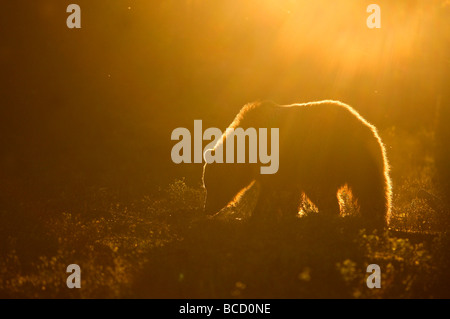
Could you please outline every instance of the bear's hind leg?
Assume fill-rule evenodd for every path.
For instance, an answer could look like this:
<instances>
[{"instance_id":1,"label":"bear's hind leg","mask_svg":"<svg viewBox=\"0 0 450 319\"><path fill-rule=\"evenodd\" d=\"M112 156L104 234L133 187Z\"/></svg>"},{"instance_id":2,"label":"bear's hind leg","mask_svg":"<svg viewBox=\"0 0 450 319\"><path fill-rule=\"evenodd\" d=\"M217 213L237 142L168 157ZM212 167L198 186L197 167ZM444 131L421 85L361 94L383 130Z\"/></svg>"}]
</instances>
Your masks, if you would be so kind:
<instances>
[{"instance_id":1,"label":"bear's hind leg","mask_svg":"<svg viewBox=\"0 0 450 319\"><path fill-rule=\"evenodd\" d=\"M301 193L296 186L286 190L281 194L279 196L278 209L281 210L281 216L290 218L293 217L297 217L299 212L299 207L301 203Z\"/></svg>"},{"instance_id":2,"label":"bear's hind leg","mask_svg":"<svg viewBox=\"0 0 450 319\"><path fill-rule=\"evenodd\" d=\"M316 206L320 215L327 216L338 216L340 213L340 209L339 202L337 197L337 193L338 189L333 187L331 188L327 188L313 191L306 194L310 199Z\"/></svg>"},{"instance_id":3,"label":"bear's hind leg","mask_svg":"<svg viewBox=\"0 0 450 319\"><path fill-rule=\"evenodd\" d=\"M374 228L381 229L387 225L386 221L387 203L384 181L383 179L377 176L372 176L372 178L366 174L364 180L350 186L352 190L352 195L356 198L359 208L361 217L362 217L365 224L370 228Z\"/></svg>"}]
</instances>

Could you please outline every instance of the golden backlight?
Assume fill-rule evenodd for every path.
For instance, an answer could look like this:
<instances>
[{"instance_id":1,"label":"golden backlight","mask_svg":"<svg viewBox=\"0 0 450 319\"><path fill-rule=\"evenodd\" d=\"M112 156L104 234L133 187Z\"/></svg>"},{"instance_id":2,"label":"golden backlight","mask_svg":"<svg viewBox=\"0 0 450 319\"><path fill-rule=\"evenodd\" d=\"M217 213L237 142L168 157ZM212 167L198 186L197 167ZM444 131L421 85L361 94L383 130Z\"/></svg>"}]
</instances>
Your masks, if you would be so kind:
<instances>
[{"instance_id":1,"label":"golden backlight","mask_svg":"<svg viewBox=\"0 0 450 319\"><path fill-rule=\"evenodd\" d=\"M450 0L72 0L44 0L36 1L2 1L0 27L0 298L289 298L450 298ZM217 214L205 215L205 198L212 198L235 180L248 180L248 171L213 174L203 188L203 163L171 161L171 133L178 127L193 133L195 120L203 121L198 145L201 152L209 141L201 140L202 132L213 126L224 132L244 105L257 101L273 101L281 106L323 100L344 101L377 129L377 148L383 143L383 163L389 162L393 203L388 226L374 232L364 224L364 203L350 182L336 194L342 216L320 214L320 196L304 192L298 216L286 216L288 204L272 210L275 218L253 214L266 184L253 177L249 186L226 198L232 201ZM340 141L363 141L363 136L327 108L316 117L284 115L291 128L305 127L305 134L297 130L283 145L327 134L320 142L298 143L297 156L309 154L307 164L301 166L316 188L321 188L337 170L328 163L347 168L343 174L356 172L364 187L374 165L355 170L360 163L373 163L356 157L359 149L372 151L363 143L340 148ZM68 3L76 3L81 11L81 28L67 28ZM381 266L381 289L366 286L368 264ZM81 267L81 289L66 286L68 264ZM381 28L368 28L369 4L379 4ZM279 192L278 203L296 204L290 194ZM337 135L332 123L343 123L344 133ZM286 176L291 177L296 165L288 166ZM271 196L265 196L267 210L271 210ZM277 166L282 171L286 162L281 156ZM284 180L273 188L275 193L286 184ZM363 194L370 201L373 188ZM309 174L315 164L320 174ZM366 204L370 209L380 211L374 204ZM319 161L321 155L332 161ZM321 175L323 183L314 185ZM166 308L168 314L179 310Z\"/></svg>"}]
</instances>

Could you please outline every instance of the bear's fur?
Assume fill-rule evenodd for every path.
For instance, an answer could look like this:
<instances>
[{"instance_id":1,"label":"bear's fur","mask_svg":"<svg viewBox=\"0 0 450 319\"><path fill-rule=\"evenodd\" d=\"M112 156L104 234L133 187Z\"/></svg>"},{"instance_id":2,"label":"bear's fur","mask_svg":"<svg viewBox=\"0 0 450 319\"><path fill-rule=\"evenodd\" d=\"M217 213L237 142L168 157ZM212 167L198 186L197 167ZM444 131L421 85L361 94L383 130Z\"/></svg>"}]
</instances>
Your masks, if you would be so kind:
<instances>
[{"instance_id":1,"label":"bear's fur","mask_svg":"<svg viewBox=\"0 0 450 319\"><path fill-rule=\"evenodd\" d=\"M374 227L384 227L389 220L391 204L391 185L385 148L374 126L369 123L350 106L338 101L325 100L316 102L287 105L280 105L270 102L259 102L248 104L241 109L229 128L279 128L279 171L272 175L261 175L259 169L262 164L214 163L204 165L203 182L206 190L205 211L209 213L216 213L226 206L243 189L255 181L260 189L254 216L265 214L273 214L277 211L290 214L297 214L302 192L317 206L320 214L339 214L340 208L336 192L343 186L347 185L358 202L361 216ZM228 137L225 133L215 147L222 147Z\"/></svg>"}]
</instances>

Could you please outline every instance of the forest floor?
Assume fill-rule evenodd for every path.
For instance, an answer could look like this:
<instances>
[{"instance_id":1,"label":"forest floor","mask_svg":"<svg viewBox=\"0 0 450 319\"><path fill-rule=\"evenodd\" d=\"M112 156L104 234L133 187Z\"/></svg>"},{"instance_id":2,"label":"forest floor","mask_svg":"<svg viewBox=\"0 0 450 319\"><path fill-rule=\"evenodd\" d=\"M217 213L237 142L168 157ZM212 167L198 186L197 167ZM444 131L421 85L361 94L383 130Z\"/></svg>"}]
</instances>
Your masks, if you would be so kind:
<instances>
[{"instance_id":1,"label":"forest floor","mask_svg":"<svg viewBox=\"0 0 450 319\"><path fill-rule=\"evenodd\" d=\"M202 196L201 188L192 188L179 179L154 197L147 197L129 206L109 204L107 200L96 200L98 206L89 215L65 213L51 219L42 227L30 227L25 238L8 237L9 249L0 263L0 296L8 298L24 297L39 298L294 298L436 298L449 297L450 278L447 274L450 265L449 238L448 233L423 230L390 229L383 232L369 232L361 228L356 219L350 216L325 219L314 212L300 218L259 223L237 218L205 218L201 212ZM77 263L81 269L82 289L68 289L66 285L66 266ZM366 282L369 275L366 268L370 264L379 264L381 271L381 289L368 289Z\"/></svg>"},{"instance_id":2,"label":"forest floor","mask_svg":"<svg viewBox=\"0 0 450 319\"><path fill-rule=\"evenodd\" d=\"M90 189L88 198L67 200L66 208L48 202L42 207L33 203L20 203L0 209L0 297L5 298L450 298L450 248L447 212L433 186L433 161L424 150L430 135L422 134L422 138L402 136L401 132L395 132L396 140L390 140L388 131L385 136L394 149L390 154L394 184L393 212L389 229L382 231L367 231L354 216L323 218L319 213L309 212L298 218L272 220L270 223L253 221L237 214L226 214L208 219L202 212L204 193L200 185L190 186L183 180L177 180L149 195L127 202L118 199L105 188ZM66 267L75 263L81 267L81 289L69 289L66 284L67 276ZM381 288L369 289L366 282L371 273L366 271L369 264L379 264L381 272ZM416 160L410 166L405 165L405 154Z\"/></svg>"}]
</instances>

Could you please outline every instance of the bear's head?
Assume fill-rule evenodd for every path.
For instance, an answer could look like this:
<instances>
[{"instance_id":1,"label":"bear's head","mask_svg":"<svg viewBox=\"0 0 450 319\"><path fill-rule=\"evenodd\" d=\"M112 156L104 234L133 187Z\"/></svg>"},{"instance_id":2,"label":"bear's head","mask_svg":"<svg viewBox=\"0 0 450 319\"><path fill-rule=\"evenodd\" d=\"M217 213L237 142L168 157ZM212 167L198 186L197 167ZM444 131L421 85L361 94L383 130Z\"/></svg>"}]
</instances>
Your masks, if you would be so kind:
<instances>
[{"instance_id":1,"label":"bear's head","mask_svg":"<svg viewBox=\"0 0 450 319\"><path fill-rule=\"evenodd\" d=\"M206 195L204 205L204 210L206 214L211 215L216 213L229 204L241 190L248 186L253 181L255 177L254 173L255 169L254 165L242 163L206 163L203 168L203 186L206 192Z\"/></svg>"}]
</instances>

